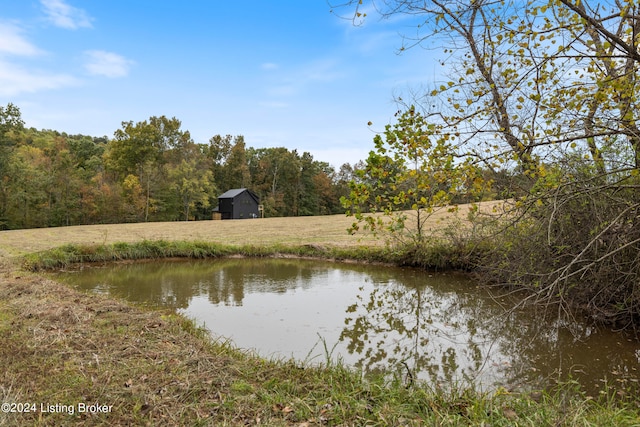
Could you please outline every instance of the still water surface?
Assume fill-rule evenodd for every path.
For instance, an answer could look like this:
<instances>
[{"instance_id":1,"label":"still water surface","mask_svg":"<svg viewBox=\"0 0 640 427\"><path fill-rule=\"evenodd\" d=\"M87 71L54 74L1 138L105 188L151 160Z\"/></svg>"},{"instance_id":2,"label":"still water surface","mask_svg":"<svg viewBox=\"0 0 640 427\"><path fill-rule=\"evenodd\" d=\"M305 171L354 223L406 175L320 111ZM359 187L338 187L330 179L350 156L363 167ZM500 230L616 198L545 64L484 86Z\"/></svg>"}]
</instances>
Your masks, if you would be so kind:
<instances>
[{"instance_id":1,"label":"still water surface","mask_svg":"<svg viewBox=\"0 0 640 427\"><path fill-rule=\"evenodd\" d=\"M57 278L85 291L103 293L153 307L173 309L205 325L215 338L230 339L237 347L253 349L263 357L292 358L312 363L324 363L338 360L367 372L384 370L406 378L412 376L435 383L465 382L486 389L501 386L512 388L544 387L559 379L577 378L588 391L595 392L605 382L622 386L639 381L640 343L630 337L574 322L543 320L544 314L528 309L513 309L518 298L477 287L464 275L427 273L420 270L285 259L225 259L202 261L169 261L111 265L61 273Z\"/></svg>"}]
</instances>

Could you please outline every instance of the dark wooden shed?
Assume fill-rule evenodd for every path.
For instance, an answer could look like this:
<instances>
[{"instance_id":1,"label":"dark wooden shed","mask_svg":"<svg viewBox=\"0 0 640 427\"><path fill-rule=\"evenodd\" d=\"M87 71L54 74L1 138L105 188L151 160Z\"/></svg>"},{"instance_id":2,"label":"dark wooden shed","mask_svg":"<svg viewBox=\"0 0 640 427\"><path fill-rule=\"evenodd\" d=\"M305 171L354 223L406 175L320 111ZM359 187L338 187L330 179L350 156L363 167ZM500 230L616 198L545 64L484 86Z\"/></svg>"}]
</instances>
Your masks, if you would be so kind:
<instances>
[{"instance_id":1,"label":"dark wooden shed","mask_svg":"<svg viewBox=\"0 0 640 427\"><path fill-rule=\"evenodd\" d=\"M232 189L227 191L218 197L218 211L220 214L221 219L234 219L259 218L259 197L251 191L245 188L240 188L238 189Z\"/></svg>"}]
</instances>

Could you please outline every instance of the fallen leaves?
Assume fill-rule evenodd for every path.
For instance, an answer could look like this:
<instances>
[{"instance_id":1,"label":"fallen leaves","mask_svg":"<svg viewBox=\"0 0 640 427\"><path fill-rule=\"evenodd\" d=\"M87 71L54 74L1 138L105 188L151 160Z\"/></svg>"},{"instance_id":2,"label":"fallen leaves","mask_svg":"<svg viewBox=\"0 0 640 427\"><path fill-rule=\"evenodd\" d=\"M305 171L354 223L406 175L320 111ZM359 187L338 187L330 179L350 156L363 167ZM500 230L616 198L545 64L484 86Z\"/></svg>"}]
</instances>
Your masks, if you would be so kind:
<instances>
[{"instance_id":1,"label":"fallen leaves","mask_svg":"<svg viewBox=\"0 0 640 427\"><path fill-rule=\"evenodd\" d=\"M276 413L280 413L286 415L294 411L294 409L290 406L286 406L282 404L278 403L272 406L272 410Z\"/></svg>"}]
</instances>

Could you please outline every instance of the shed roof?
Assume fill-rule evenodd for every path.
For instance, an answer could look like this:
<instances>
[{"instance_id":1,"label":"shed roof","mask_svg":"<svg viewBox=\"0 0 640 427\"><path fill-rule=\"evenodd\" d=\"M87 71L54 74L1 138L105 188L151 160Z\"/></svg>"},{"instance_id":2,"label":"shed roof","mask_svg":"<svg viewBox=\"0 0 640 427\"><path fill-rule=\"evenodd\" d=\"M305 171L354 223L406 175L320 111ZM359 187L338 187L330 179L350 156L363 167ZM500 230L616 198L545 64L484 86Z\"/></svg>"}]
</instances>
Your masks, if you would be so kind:
<instances>
[{"instance_id":1,"label":"shed roof","mask_svg":"<svg viewBox=\"0 0 640 427\"><path fill-rule=\"evenodd\" d=\"M220 198L233 198L242 193L245 191L249 191L245 188L240 188L238 189L231 189L217 197Z\"/></svg>"},{"instance_id":2,"label":"shed roof","mask_svg":"<svg viewBox=\"0 0 640 427\"><path fill-rule=\"evenodd\" d=\"M245 192L246 192L254 199L256 203L259 203L259 197L252 191L246 188L240 188L236 189L231 189L227 191L219 196L218 195L218 199L232 199L241 194Z\"/></svg>"}]
</instances>

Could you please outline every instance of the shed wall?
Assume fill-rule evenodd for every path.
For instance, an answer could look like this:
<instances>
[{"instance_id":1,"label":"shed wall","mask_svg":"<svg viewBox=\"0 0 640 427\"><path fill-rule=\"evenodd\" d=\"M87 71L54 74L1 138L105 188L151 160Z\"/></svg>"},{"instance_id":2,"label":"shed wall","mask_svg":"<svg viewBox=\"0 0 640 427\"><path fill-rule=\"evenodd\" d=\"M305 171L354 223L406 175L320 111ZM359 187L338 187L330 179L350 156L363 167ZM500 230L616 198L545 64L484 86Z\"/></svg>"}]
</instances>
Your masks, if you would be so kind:
<instances>
[{"instance_id":1,"label":"shed wall","mask_svg":"<svg viewBox=\"0 0 640 427\"><path fill-rule=\"evenodd\" d=\"M258 205L248 192L243 192L236 197L233 202L233 219L258 218Z\"/></svg>"}]
</instances>

